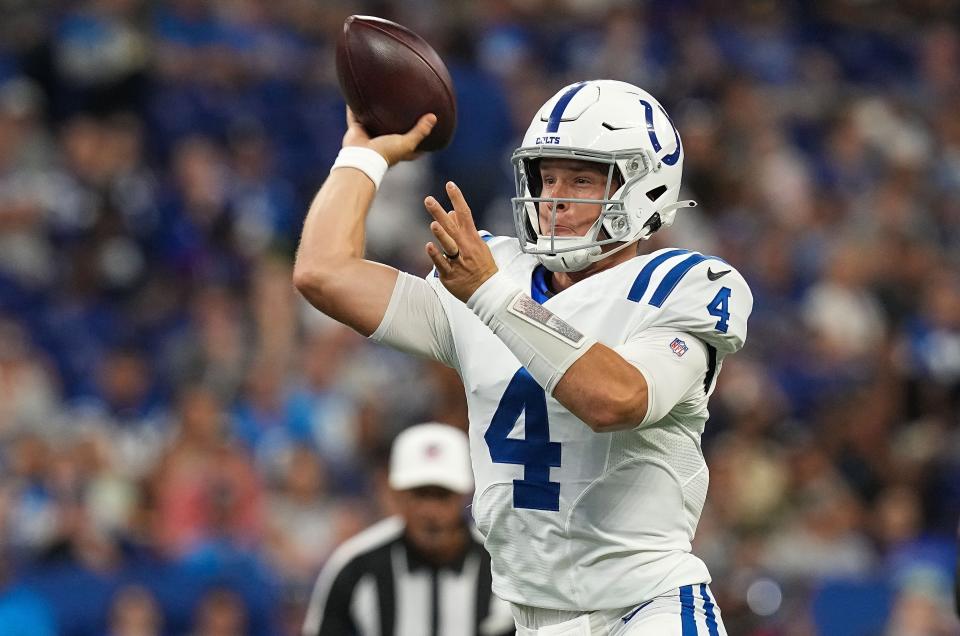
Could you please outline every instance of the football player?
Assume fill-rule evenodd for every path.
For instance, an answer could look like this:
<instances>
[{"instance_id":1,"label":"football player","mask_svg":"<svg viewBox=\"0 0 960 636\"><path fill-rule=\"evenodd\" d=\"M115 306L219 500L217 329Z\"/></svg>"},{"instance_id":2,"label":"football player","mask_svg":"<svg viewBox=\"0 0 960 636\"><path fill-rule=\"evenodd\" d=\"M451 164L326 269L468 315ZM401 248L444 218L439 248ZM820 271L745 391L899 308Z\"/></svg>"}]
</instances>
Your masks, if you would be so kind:
<instances>
[{"instance_id":1,"label":"football player","mask_svg":"<svg viewBox=\"0 0 960 636\"><path fill-rule=\"evenodd\" d=\"M349 113L344 147L306 217L294 275L296 286L315 307L375 340L443 362L458 371L466 388L476 489L471 510L492 558L494 592L512 604L518 634L713 635L725 633L705 565L690 549L707 491L708 473L700 445L709 399L725 357L742 348L753 295L736 268L721 259L680 248L644 252L642 241L673 222L677 210L694 203L678 200L684 154L679 134L662 106L648 92L624 82L585 81L563 88L536 113L521 146L512 156L517 192L512 204L517 237L496 237L477 231L465 196L453 182L446 185L451 211L432 196L425 199L435 240L425 247L436 268L423 279L363 259L365 215L387 166L414 157L417 144L428 134L436 118L426 114L409 133L371 138Z\"/></svg>"}]
</instances>

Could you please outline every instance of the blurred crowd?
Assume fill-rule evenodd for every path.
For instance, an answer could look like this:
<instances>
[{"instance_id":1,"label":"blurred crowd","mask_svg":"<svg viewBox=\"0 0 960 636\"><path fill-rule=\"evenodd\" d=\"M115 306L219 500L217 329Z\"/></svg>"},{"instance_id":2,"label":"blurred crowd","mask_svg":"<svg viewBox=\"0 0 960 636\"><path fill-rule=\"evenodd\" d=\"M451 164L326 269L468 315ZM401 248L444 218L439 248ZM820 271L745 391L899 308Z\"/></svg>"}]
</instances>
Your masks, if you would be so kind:
<instances>
[{"instance_id":1,"label":"blurred crowd","mask_svg":"<svg viewBox=\"0 0 960 636\"><path fill-rule=\"evenodd\" d=\"M459 97L459 129L449 149L389 173L370 219L369 253L408 271L426 273L424 196L448 178L458 181L487 230L512 235L510 155L536 108L560 87L577 79L612 78L640 84L663 101L684 138L686 197L701 202L649 246L679 245L730 259L743 272L757 297L746 350L723 366L703 446L711 469L710 492L694 548L710 565L715 592L730 634L769 635L830 634L943 635L960 633L951 605L960 491L960 1L731 2L596 0L380 0L0 0L0 583L0 623L33 635L295 634L314 576L334 546L389 511L384 494L384 450L398 430L421 420L467 424L459 380L450 371L371 344L307 308L290 286L292 255L306 208L338 151L345 120L333 65L335 38L346 15L363 12L397 20L435 44L451 70Z\"/></svg>"}]
</instances>

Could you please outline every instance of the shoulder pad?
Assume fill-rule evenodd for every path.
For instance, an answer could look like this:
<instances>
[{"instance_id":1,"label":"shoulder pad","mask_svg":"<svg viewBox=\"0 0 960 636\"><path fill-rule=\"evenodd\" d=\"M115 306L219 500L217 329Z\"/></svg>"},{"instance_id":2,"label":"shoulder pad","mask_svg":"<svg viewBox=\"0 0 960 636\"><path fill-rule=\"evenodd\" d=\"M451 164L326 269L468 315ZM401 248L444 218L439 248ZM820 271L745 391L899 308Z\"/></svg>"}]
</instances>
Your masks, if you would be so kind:
<instances>
[{"instance_id":1,"label":"shoulder pad","mask_svg":"<svg viewBox=\"0 0 960 636\"><path fill-rule=\"evenodd\" d=\"M695 335L714 347L722 354L732 353L743 347L747 331L747 322L753 306L753 296L744 278L734 267L720 258L684 250L662 250L652 254L638 274L628 296L629 300L645 305L649 316L645 326L665 326L678 329Z\"/></svg>"},{"instance_id":2,"label":"shoulder pad","mask_svg":"<svg viewBox=\"0 0 960 636\"><path fill-rule=\"evenodd\" d=\"M521 252L518 240L514 237L504 236L495 236L484 230L480 230L478 233L489 246L496 260L500 263L505 259L508 259Z\"/></svg>"}]
</instances>

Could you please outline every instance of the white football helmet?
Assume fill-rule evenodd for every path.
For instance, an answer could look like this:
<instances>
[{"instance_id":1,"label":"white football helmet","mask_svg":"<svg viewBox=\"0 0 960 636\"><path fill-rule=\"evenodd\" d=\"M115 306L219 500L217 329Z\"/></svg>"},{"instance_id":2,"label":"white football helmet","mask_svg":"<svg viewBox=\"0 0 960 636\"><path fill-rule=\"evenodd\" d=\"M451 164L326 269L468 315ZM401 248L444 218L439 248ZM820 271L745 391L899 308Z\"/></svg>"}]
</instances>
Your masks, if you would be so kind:
<instances>
[{"instance_id":1,"label":"white football helmet","mask_svg":"<svg viewBox=\"0 0 960 636\"><path fill-rule=\"evenodd\" d=\"M512 155L518 196L512 199L516 230L523 252L537 255L542 264L552 271L578 271L673 223L677 208L697 205L692 201L678 201L683 163L683 150L679 134L663 107L646 91L627 83L610 80L578 82L562 89L548 101L534 117L521 146ZM608 165L604 199L543 198L539 162L543 158L574 159ZM601 211L596 221L583 237L555 236L557 202L601 204ZM541 202L553 202L551 227L541 227L537 208ZM604 252L602 245L621 243L617 248Z\"/></svg>"}]
</instances>

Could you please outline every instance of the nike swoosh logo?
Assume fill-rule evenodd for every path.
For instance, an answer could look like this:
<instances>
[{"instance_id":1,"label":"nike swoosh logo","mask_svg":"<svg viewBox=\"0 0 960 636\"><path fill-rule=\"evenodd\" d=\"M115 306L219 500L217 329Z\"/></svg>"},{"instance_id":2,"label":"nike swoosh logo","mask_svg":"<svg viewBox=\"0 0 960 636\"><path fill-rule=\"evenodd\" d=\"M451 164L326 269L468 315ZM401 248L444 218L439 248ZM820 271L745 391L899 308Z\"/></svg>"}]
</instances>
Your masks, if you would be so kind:
<instances>
[{"instance_id":1,"label":"nike swoosh logo","mask_svg":"<svg viewBox=\"0 0 960 636\"><path fill-rule=\"evenodd\" d=\"M708 267L707 276L710 281L715 281L729 273L732 270L726 270L714 273L711 268Z\"/></svg>"}]
</instances>

